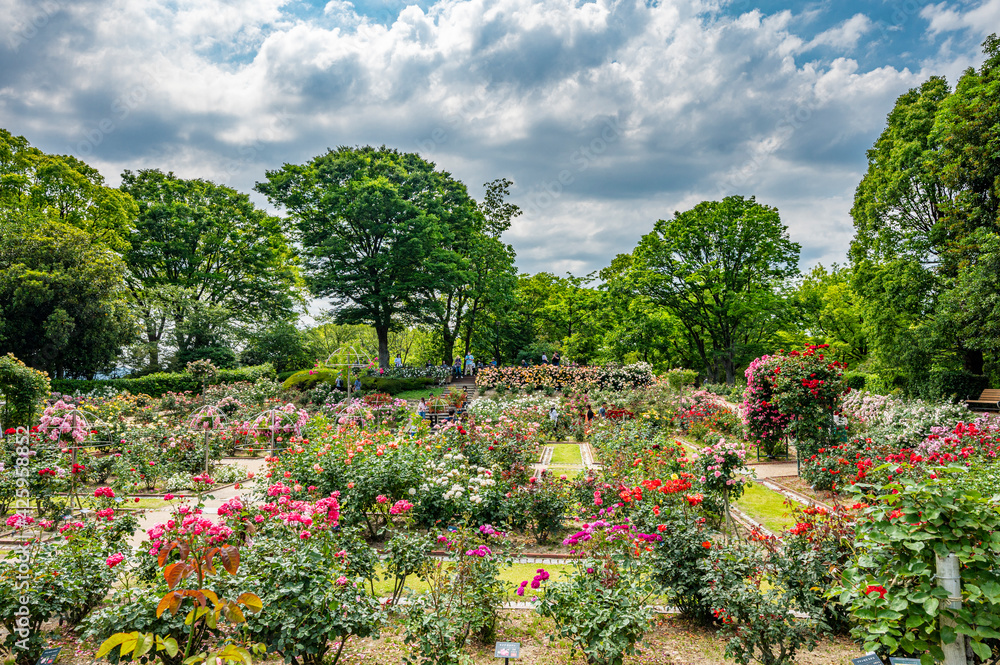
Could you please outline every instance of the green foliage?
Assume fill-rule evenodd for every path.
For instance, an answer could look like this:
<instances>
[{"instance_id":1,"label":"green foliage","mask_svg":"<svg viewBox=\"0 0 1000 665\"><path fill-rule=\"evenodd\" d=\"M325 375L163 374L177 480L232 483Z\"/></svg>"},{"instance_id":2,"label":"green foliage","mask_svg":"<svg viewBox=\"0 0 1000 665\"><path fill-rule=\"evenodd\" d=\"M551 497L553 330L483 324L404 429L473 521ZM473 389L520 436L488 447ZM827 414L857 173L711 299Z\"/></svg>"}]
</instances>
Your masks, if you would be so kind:
<instances>
[{"instance_id":1,"label":"green foliage","mask_svg":"<svg viewBox=\"0 0 1000 665\"><path fill-rule=\"evenodd\" d=\"M293 252L281 229L280 220L255 207L247 195L202 179L186 180L158 170L124 171L120 188L138 203L138 218L125 259L129 269L130 289L143 322L144 342L142 353L148 367L157 370L164 364L159 351L167 336L181 355L179 362L209 357L222 367L231 363L231 351L223 340L241 331L259 329L261 325L287 321L301 299L300 282Z\"/></svg>"},{"instance_id":2,"label":"green foliage","mask_svg":"<svg viewBox=\"0 0 1000 665\"><path fill-rule=\"evenodd\" d=\"M612 531L605 525L594 524L588 540L574 539L574 546L578 551L574 573L565 579L547 582L537 612L554 620L559 636L570 640L573 648L581 650L589 663L596 665L622 665L625 656L636 654L636 645L648 628L653 615L647 601L662 589L650 576L649 562L632 538L622 536L621 530L627 530L633 536L632 527L622 526ZM540 571L542 582L549 576ZM532 589L539 585L533 580Z\"/></svg>"},{"instance_id":3,"label":"green foliage","mask_svg":"<svg viewBox=\"0 0 1000 665\"><path fill-rule=\"evenodd\" d=\"M1000 265L1000 248L996 224L1000 198L996 184L1000 168L995 145L1000 112L1000 44L994 34L983 42L985 61L979 70L967 69L952 92L942 77L934 77L898 98L885 129L868 154L868 169L857 190L852 215L857 233L851 247L852 287L860 297L864 324L879 374L897 374L900 386L912 394L921 391L932 367L957 368L978 376L987 369L985 359L1000 347L1000 330L997 326L997 285L994 277Z\"/></svg>"},{"instance_id":4,"label":"green foliage","mask_svg":"<svg viewBox=\"0 0 1000 665\"><path fill-rule=\"evenodd\" d=\"M50 394L50 382L46 373L28 367L9 352L6 356L0 356L0 391L6 402L0 414L0 422L4 429L12 427L30 427L34 422L38 407Z\"/></svg>"},{"instance_id":5,"label":"green foliage","mask_svg":"<svg viewBox=\"0 0 1000 665\"><path fill-rule=\"evenodd\" d=\"M676 368L668 371L664 376L669 386L676 391L686 386L693 386L698 377L698 372L694 370L688 370L680 368Z\"/></svg>"},{"instance_id":6,"label":"green foliage","mask_svg":"<svg viewBox=\"0 0 1000 665\"><path fill-rule=\"evenodd\" d=\"M977 399L984 390L990 387L990 378L983 375L975 375L968 372L942 369L936 369L931 372L925 389L921 391L924 399L937 399L941 398L954 399L960 401L966 399Z\"/></svg>"},{"instance_id":7,"label":"green foliage","mask_svg":"<svg viewBox=\"0 0 1000 665\"><path fill-rule=\"evenodd\" d=\"M299 368L310 366L316 359L311 352L306 335L292 324L285 322L278 322L253 335L240 355L240 362L246 365L273 364L282 381L286 377L280 377L284 372L292 373Z\"/></svg>"},{"instance_id":8,"label":"green foliage","mask_svg":"<svg viewBox=\"0 0 1000 665\"><path fill-rule=\"evenodd\" d=\"M438 560L428 567L424 576L429 586L428 592L411 597L404 619L406 644L414 645L414 651L402 658L405 665L459 665L466 642L473 636L483 643L494 639L499 618L498 611L505 598L505 585L499 576L500 571L513 565L507 550L508 546L498 534L476 533L464 528L455 532L440 536L437 541L448 551L448 560Z\"/></svg>"},{"instance_id":9,"label":"green foliage","mask_svg":"<svg viewBox=\"0 0 1000 665\"><path fill-rule=\"evenodd\" d=\"M261 544L245 564L265 609L247 618L247 627L253 639L261 642L283 657L285 663L298 662L304 665L337 664L349 637L377 637L383 620L383 615L378 599L369 595L363 587L364 580L346 566L330 547L316 546L310 543L297 544L294 558L287 557L287 541L273 541ZM331 642L340 643L332 657L328 657Z\"/></svg>"},{"instance_id":10,"label":"green foliage","mask_svg":"<svg viewBox=\"0 0 1000 665\"><path fill-rule=\"evenodd\" d=\"M180 373L154 373L139 377L88 381L80 380L57 379L52 381L52 389L58 392L69 394L77 392L85 393L99 388L110 387L117 390L157 397L173 392L200 392L202 385L200 379L186 372ZM217 376L210 384L220 384L242 382L255 382L266 379L276 379L276 374L272 365L266 365L219 371Z\"/></svg>"},{"instance_id":11,"label":"green foliage","mask_svg":"<svg viewBox=\"0 0 1000 665\"><path fill-rule=\"evenodd\" d=\"M436 380L425 377L402 378L396 379L363 375L361 379L363 392L383 392L392 395L407 391L416 390L430 386L436 385ZM335 385L337 376L342 373L339 369L318 368L310 370L303 370L293 373L282 384L283 389L311 390L322 384ZM352 371L351 375L352 391L354 381L358 376Z\"/></svg>"},{"instance_id":12,"label":"green foliage","mask_svg":"<svg viewBox=\"0 0 1000 665\"><path fill-rule=\"evenodd\" d=\"M933 470L933 475L917 478L903 476L881 487L855 485L865 493L862 498L871 504L866 520L858 522L859 553L844 572L843 583L831 591L848 609L857 626L852 632L867 650L883 649L889 653L930 653L936 660L943 660L941 642L950 643L967 636L976 654L985 661L991 652L985 641L1000 638L1000 586L995 575L1000 557L1000 518L993 500L952 480L971 472L959 464ZM962 605L958 610L948 606L948 592L936 581L936 559L952 553L957 555L960 566Z\"/></svg>"},{"instance_id":13,"label":"green foliage","mask_svg":"<svg viewBox=\"0 0 1000 665\"><path fill-rule=\"evenodd\" d=\"M407 316L420 318L436 310L440 304L434 296L438 290L463 279L462 263L453 246L468 224L475 223L477 210L463 185L415 154L368 146L360 148L339 147L303 165L286 165L281 169L266 172L267 180L256 185L256 189L287 210L302 242L306 275L314 295L332 299L338 323L367 323L374 326L378 337L380 366L389 367L388 333Z\"/></svg>"},{"instance_id":14,"label":"green foliage","mask_svg":"<svg viewBox=\"0 0 1000 665\"><path fill-rule=\"evenodd\" d=\"M123 347L134 338L134 322L127 304L124 280L125 267L118 255L87 233L69 224L54 219L20 222L0 222L0 346L33 367L46 370L53 376L86 376L112 368Z\"/></svg>"},{"instance_id":15,"label":"green foliage","mask_svg":"<svg viewBox=\"0 0 1000 665\"><path fill-rule=\"evenodd\" d=\"M745 353L770 339L786 308L779 290L783 281L795 274L800 246L788 239L787 228L781 222L777 210L740 196L730 196L718 202L702 202L690 211L676 213L672 219L656 221L653 232L643 237L633 254L633 262L624 277L630 290L647 298L655 305L669 310L681 320L689 342L697 351L707 376L734 383L737 365L744 361Z\"/></svg>"},{"instance_id":16,"label":"green foliage","mask_svg":"<svg viewBox=\"0 0 1000 665\"><path fill-rule=\"evenodd\" d=\"M756 662L766 665L789 665L795 662L795 654L803 648L811 651L816 645L823 626L816 618L817 610L813 604L814 596L802 594L800 587L783 584L784 579L796 577L799 561L776 548L769 552L758 543L753 541L749 543L736 543L726 547L714 547L709 558L702 563L704 591L716 617L722 624L722 633L729 638L724 655L743 665ZM806 616L794 616L795 611L803 612Z\"/></svg>"}]
</instances>

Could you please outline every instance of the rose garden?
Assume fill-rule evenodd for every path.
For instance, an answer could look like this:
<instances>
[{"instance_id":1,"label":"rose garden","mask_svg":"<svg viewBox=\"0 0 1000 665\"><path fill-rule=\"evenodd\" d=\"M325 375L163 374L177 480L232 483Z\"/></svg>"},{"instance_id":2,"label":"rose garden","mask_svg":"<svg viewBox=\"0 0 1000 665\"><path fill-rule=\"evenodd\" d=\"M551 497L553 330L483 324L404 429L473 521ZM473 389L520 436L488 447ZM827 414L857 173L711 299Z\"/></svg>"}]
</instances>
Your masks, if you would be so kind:
<instances>
[{"instance_id":1,"label":"rose garden","mask_svg":"<svg viewBox=\"0 0 1000 665\"><path fill-rule=\"evenodd\" d=\"M1000 590L996 570L1000 541L996 502L1000 416L971 413L962 405L887 397L849 389L840 363L826 359L821 346L760 357L747 368L747 389L737 398L692 388L695 373L677 369L655 377L648 366L484 368L472 385L453 384L458 417L432 426L409 402L369 390L348 399L324 381L284 388L264 366L251 381L225 382L204 363L201 389L152 395L105 389L90 395L50 395L47 378L7 357L10 415L0 481L6 555L0 573L4 646L18 663L32 664L46 646L70 645L64 658L157 661L168 665L209 661L491 663L495 641L518 642L529 662L846 662L866 651L942 659L942 644L963 644L978 662L991 662L1000 649ZM962 578L960 599L939 584L935 559L956 556ZM607 414L586 421L584 404L607 404Z\"/></svg>"}]
</instances>

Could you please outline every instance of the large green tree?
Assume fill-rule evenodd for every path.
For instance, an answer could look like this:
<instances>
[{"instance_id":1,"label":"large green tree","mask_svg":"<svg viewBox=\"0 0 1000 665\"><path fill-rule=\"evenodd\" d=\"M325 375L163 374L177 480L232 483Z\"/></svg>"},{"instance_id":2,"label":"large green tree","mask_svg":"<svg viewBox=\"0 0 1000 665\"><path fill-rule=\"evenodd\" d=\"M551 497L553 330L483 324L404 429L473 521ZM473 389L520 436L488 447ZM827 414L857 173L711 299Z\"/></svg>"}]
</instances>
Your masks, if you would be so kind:
<instances>
[{"instance_id":1,"label":"large green tree","mask_svg":"<svg viewBox=\"0 0 1000 665\"><path fill-rule=\"evenodd\" d=\"M30 366L48 371L54 377L88 377L113 368L123 346L130 342L135 333L124 283L125 268L119 256L92 235L59 220L30 218L25 220L0 220L0 354L12 353Z\"/></svg>"},{"instance_id":2,"label":"large green tree","mask_svg":"<svg viewBox=\"0 0 1000 665\"><path fill-rule=\"evenodd\" d=\"M22 220L29 218L55 220L86 232L100 242L117 251L123 251L127 246L128 233L136 213L136 206L127 194L106 185L103 176L95 169L74 157L47 154L31 146L25 138L0 129L0 218Z\"/></svg>"},{"instance_id":3,"label":"large green tree","mask_svg":"<svg viewBox=\"0 0 1000 665\"><path fill-rule=\"evenodd\" d=\"M188 358L212 347L232 343L231 339L292 318L302 298L296 258L285 236L279 219L256 207L246 195L224 186L200 179L189 180L156 170L123 173L121 189L137 202L138 213L125 256L128 267L128 284L142 321L146 362L151 369L162 365L161 346L168 342L180 358Z\"/></svg>"},{"instance_id":4,"label":"large green tree","mask_svg":"<svg viewBox=\"0 0 1000 665\"><path fill-rule=\"evenodd\" d=\"M477 210L464 185L417 155L383 147L366 146L359 148L339 147L300 165L287 164L266 174L268 179L255 187L272 202L287 209L302 245L307 278L314 295L332 300L338 323L370 323L377 332L380 365L389 366L389 331L412 321L426 320L442 305L437 295L457 287L468 275L455 243L468 224L475 224Z\"/></svg>"},{"instance_id":5,"label":"large green tree","mask_svg":"<svg viewBox=\"0 0 1000 665\"><path fill-rule=\"evenodd\" d=\"M984 267L994 264L1000 194L1000 42L993 35L984 42L985 62L979 70L966 70L953 93L943 79L937 76L899 97L878 140L868 154L868 169L857 189L852 212L856 233L851 249L852 287L860 297L866 332L880 370L896 374L902 386L917 391L932 367L960 368L975 375L984 373L986 354L1000 345L994 334L991 302L1000 296L996 280L982 279Z\"/></svg>"},{"instance_id":6,"label":"large green tree","mask_svg":"<svg viewBox=\"0 0 1000 665\"><path fill-rule=\"evenodd\" d=\"M777 209L757 203L753 197L731 196L719 201L706 201L685 212L677 212L672 219L657 221L652 232L643 236L634 252L629 276L634 292L674 314L680 322L709 379L733 383L737 366L758 350L785 323L787 307L782 291L787 280L796 274L800 246L789 239L786 226L781 222Z\"/></svg>"}]
</instances>

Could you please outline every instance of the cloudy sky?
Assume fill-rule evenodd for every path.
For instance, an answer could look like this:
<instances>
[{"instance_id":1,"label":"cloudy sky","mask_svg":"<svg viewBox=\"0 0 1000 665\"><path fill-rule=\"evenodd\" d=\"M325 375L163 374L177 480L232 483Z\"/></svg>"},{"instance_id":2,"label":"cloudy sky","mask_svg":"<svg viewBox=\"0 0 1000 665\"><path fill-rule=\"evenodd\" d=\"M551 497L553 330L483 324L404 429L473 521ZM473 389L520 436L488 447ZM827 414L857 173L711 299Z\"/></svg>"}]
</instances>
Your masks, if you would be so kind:
<instances>
[{"instance_id":1,"label":"cloudy sky","mask_svg":"<svg viewBox=\"0 0 1000 665\"><path fill-rule=\"evenodd\" d=\"M870 147L898 95L936 73L953 82L966 67L981 63L980 42L1000 25L1000 0L901 0L786 2L767 0L424 0L316 1L300 0L0 0L0 125L48 152L69 153L88 161L116 185L122 170L154 167L225 183L248 193L268 168L303 162L336 145L384 144L420 154L465 182L478 198L484 182L503 176L516 181L513 198L525 211L508 234L522 270L584 273L605 266L618 252L629 251L655 221L702 201L738 192L776 206L802 249L802 266L843 260L852 232L848 211Z\"/></svg>"}]
</instances>

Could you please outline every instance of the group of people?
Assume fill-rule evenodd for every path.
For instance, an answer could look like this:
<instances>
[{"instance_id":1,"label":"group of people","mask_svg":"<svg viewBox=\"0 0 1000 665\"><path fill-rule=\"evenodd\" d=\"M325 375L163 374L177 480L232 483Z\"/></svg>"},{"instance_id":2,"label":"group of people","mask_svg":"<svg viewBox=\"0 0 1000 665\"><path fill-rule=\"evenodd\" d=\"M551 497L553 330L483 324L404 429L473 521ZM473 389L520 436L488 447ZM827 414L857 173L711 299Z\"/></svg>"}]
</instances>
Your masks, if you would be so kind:
<instances>
[{"instance_id":1,"label":"group of people","mask_svg":"<svg viewBox=\"0 0 1000 665\"><path fill-rule=\"evenodd\" d=\"M595 414L589 402L583 409L582 414L585 424L590 425L595 418L607 418L607 407L606 403L602 403ZM552 423L554 429L558 429L560 416L557 408L554 404L549 411L549 418Z\"/></svg>"},{"instance_id":2,"label":"group of people","mask_svg":"<svg viewBox=\"0 0 1000 665\"><path fill-rule=\"evenodd\" d=\"M417 408L418 415L422 418L430 418L430 409L426 398L421 398ZM457 412L454 406L450 406L447 415L443 420L446 422L455 422ZM428 397L434 400L434 394L430 393Z\"/></svg>"},{"instance_id":3,"label":"group of people","mask_svg":"<svg viewBox=\"0 0 1000 665\"><path fill-rule=\"evenodd\" d=\"M338 375L335 382L335 390L342 391L346 390L345 383L342 376ZM352 391L356 393L362 391L362 384L360 376L357 376L352 386Z\"/></svg>"},{"instance_id":4,"label":"group of people","mask_svg":"<svg viewBox=\"0 0 1000 665\"><path fill-rule=\"evenodd\" d=\"M549 359L544 352L541 356L541 360L540 364L547 365L560 366L561 360L559 353L555 352L552 357L551 364ZM527 367L535 363L529 363L527 359L522 359L521 364L522 367Z\"/></svg>"}]
</instances>

